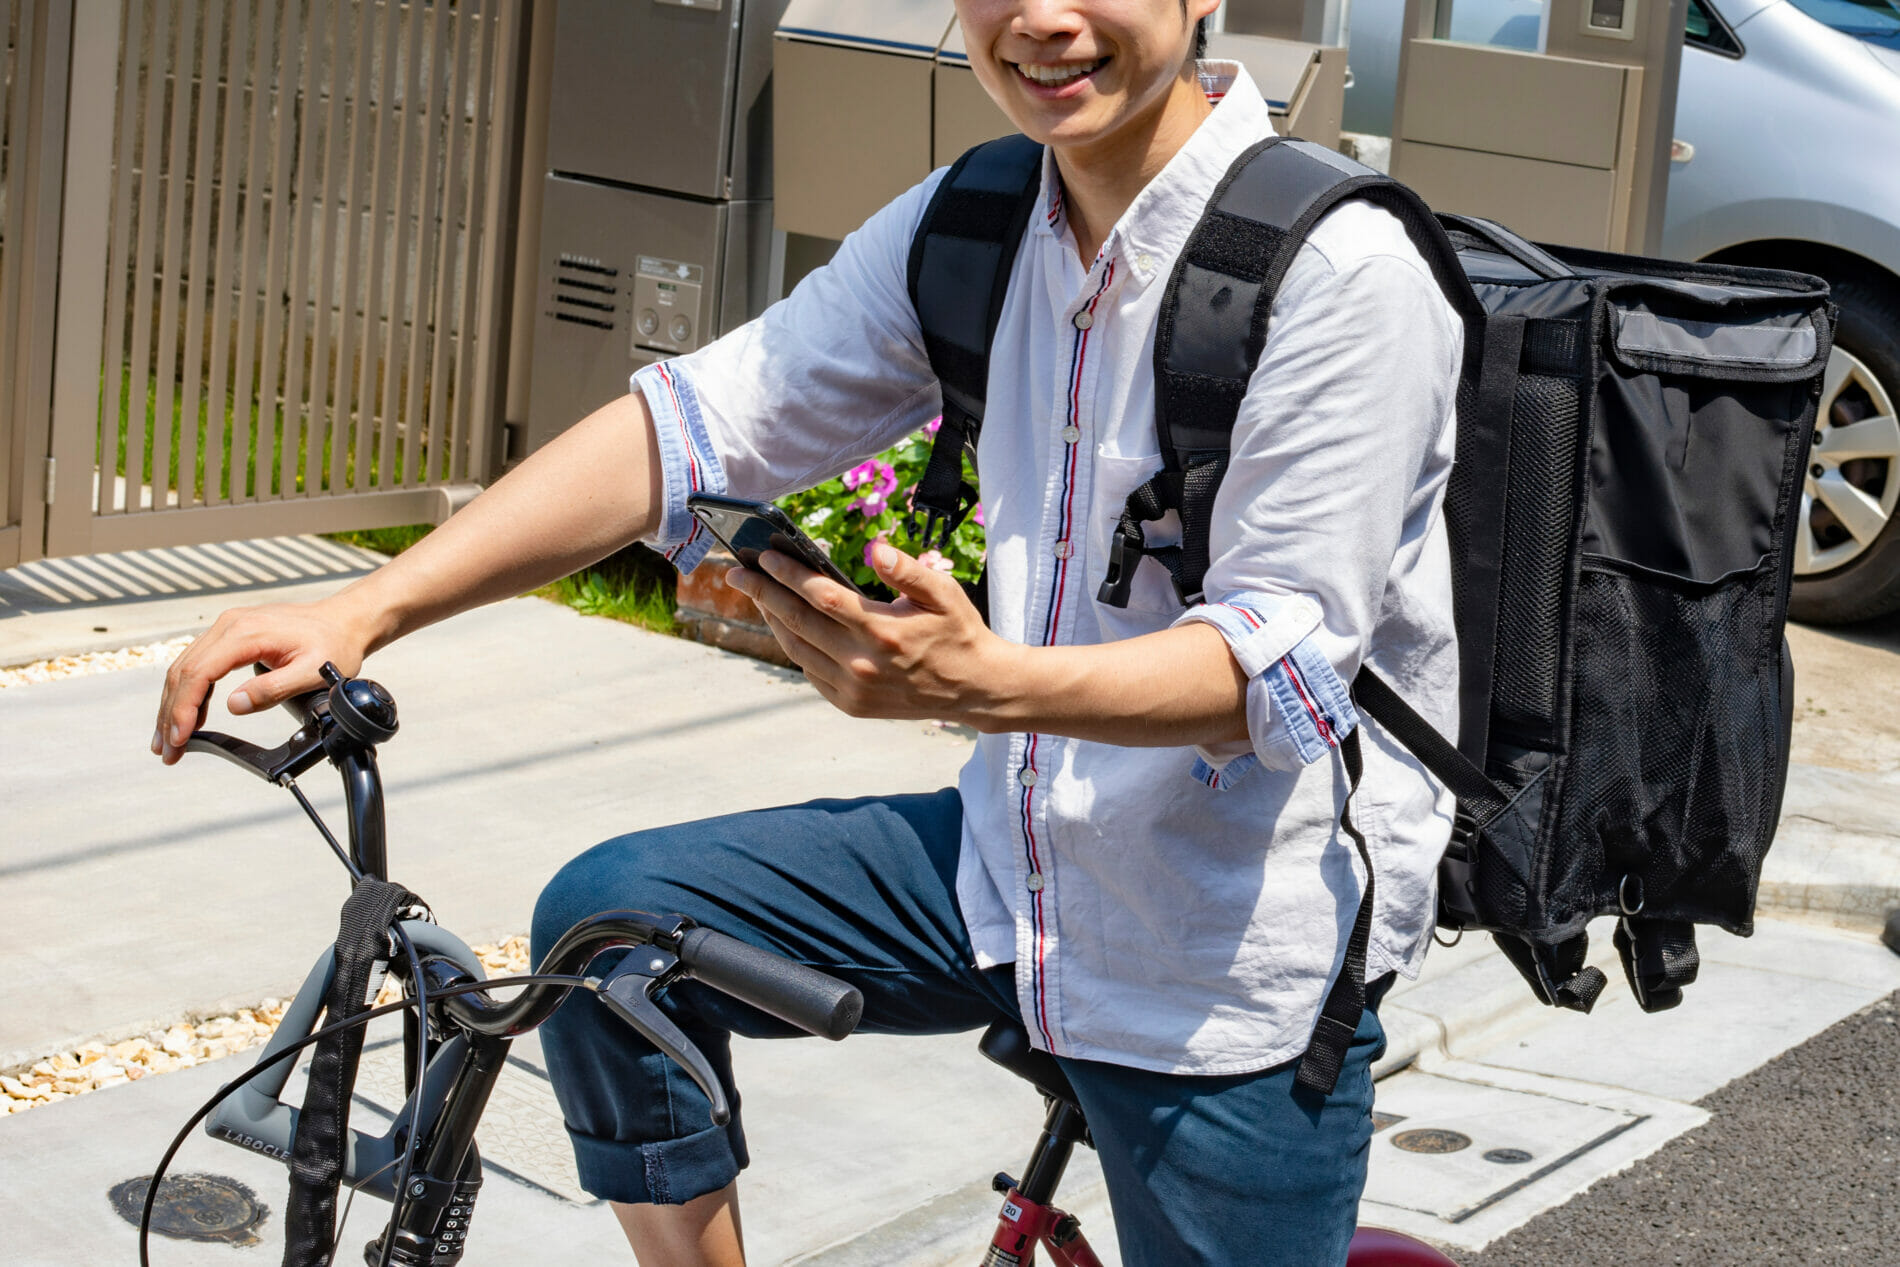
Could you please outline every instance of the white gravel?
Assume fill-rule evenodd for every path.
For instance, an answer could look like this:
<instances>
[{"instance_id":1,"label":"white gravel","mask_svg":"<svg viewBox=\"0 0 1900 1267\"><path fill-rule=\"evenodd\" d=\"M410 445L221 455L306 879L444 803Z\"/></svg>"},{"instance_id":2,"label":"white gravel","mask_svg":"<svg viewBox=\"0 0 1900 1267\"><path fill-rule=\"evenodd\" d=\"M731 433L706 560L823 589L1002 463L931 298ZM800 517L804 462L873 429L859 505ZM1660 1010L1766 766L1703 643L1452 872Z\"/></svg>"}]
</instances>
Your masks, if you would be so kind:
<instances>
[{"instance_id":1,"label":"white gravel","mask_svg":"<svg viewBox=\"0 0 1900 1267\"><path fill-rule=\"evenodd\" d=\"M187 635L162 641L119 649L60 656L12 668L0 669L0 689L147 666L168 667L194 639Z\"/></svg>"},{"instance_id":2,"label":"white gravel","mask_svg":"<svg viewBox=\"0 0 1900 1267\"><path fill-rule=\"evenodd\" d=\"M288 1006L286 1000L268 999L255 1007L196 1021L181 1020L166 1028L115 1043L86 1042L74 1049L51 1054L24 1067L0 1074L0 1117L148 1076L190 1067L259 1046L271 1036ZM499 977L528 971L528 938L515 934L499 944L472 947L489 974ZM392 978L386 981L377 1003L392 1002L400 995L400 985Z\"/></svg>"}]
</instances>

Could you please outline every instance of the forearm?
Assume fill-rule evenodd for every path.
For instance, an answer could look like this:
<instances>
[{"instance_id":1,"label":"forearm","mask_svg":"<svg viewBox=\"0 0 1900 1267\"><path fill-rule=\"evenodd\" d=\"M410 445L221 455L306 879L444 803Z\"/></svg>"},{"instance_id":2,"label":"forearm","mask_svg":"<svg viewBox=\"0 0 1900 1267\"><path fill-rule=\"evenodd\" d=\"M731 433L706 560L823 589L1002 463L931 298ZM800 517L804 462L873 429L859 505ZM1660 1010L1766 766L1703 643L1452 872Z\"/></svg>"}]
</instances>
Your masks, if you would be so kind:
<instances>
[{"instance_id":1,"label":"forearm","mask_svg":"<svg viewBox=\"0 0 1900 1267\"><path fill-rule=\"evenodd\" d=\"M339 618L360 631L373 651L414 630L481 604L516 595L566 575L655 530L663 504L659 456L651 419L641 393L633 392L596 411L530 457L433 532L386 566L327 600Z\"/></svg>"},{"instance_id":2,"label":"forearm","mask_svg":"<svg viewBox=\"0 0 1900 1267\"><path fill-rule=\"evenodd\" d=\"M1246 713L1247 680L1220 633L1206 624L1192 623L1141 637L1096 645L1037 647L1003 644L984 691L965 719L979 730L1048 733L1131 747L1160 747L1245 741L1248 737Z\"/></svg>"}]
</instances>

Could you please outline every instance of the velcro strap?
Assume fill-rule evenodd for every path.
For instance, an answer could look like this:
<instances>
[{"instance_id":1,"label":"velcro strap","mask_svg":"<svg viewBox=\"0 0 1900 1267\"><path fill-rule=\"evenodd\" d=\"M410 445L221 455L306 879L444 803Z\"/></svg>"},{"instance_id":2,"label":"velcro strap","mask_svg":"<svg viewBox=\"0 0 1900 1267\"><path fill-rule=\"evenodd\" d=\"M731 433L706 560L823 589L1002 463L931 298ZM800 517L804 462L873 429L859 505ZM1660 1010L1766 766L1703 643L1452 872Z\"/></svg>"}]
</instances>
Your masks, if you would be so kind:
<instances>
[{"instance_id":1,"label":"velcro strap","mask_svg":"<svg viewBox=\"0 0 1900 1267\"><path fill-rule=\"evenodd\" d=\"M944 414L923 474L913 494L906 530L925 547L943 549L976 502L976 492L962 477L964 452L974 444L974 424L963 412L946 402ZM919 511L924 517L922 528L918 524Z\"/></svg>"},{"instance_id":2,"label":"velcro strap","mask_svg":"<svg viewBox=\"0 0 1900 1267\"><path fill-rule=\"evenodd\" d=\"M362 1026L350 1026L316 1043L303 1104L299 1113L289 1166L291 1181L286 1205L284 1267L327 1267L335 1250L335 1200L343 1171L350 1102L364 1038ZM369 1010L366 997L374 964L388 954L388 931L400 911L416 902L414 895L398 884L372 878L360 881L342 907L331 982L325 1001L324 1023L333 1024Z\"/></svg>"},{"instance_id":3,"label":"velcro strap","mask_svg":"<svg viewBox=\"0 0 1900 1267\"><path fill-rule=\"evenodd\" d=\"M1502 931L1493 931L1493 937L1497 946L1520 972L1540 1000L1548 1005L1585 1013L1589 1012L1608 983L1602 970L1585 965L1589 942L1585 933L1554 945L1535 944Z\"/></svg>"},{"instance_id":4,"label":"velcro strap","mask_svg":"<svg viewBox=\"0 0 1900 1267\"><path fill-rule=\"evenodd\" d=\"M1297 1067L1296 1084L1321 1095L1332 1094L1363 1013L1366 998L1365 975L1375 897L1372 862L1364 836L1352 821L1351 806L1364 770L1359 731L1357 727L1346 735L1340 746L1348 777L1347 795L1341 809L1340 824L1355 846L1366 872L1362 896L1340 970L1326 996L1315 1031Z\"/></svg>"},{"instance_id":5,"label":"velcro strap","mask_svg":"<svg viewBox=\"0 0 1900 1267\"><path fill-rule=\"evenodd\" d=\"M1628 917L1620 919L1613 938L1637 1003L1647 1012L1667 1010L1680 1004L1682 987L1694 981L1699 973L1699 957L1693 924L1687 921L1657 920Z\"/></svg>"}]
</instances>

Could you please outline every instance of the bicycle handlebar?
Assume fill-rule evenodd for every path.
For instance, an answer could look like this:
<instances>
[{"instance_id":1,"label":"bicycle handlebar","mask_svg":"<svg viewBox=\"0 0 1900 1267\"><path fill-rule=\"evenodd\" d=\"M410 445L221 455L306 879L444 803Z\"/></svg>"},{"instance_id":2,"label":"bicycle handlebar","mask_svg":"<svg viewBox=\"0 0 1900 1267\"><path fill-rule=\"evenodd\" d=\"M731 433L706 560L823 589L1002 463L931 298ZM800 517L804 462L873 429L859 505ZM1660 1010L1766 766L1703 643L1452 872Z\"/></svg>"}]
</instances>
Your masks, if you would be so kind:
<instances>
[{"instance_id":1,"label":"bicycle handlebar","mask_svg":"<svg viewBox=\"0 0 1900 1267\"><path fill-rule=\"evenodd\" d=\"M860 991L815 969L705 927L693 927L682 935L677 953L680 963L692 976L729 995L815 1035L838 1041L852 1033L862 1016L863 1000Z\"/></svg>"}]
</instances>

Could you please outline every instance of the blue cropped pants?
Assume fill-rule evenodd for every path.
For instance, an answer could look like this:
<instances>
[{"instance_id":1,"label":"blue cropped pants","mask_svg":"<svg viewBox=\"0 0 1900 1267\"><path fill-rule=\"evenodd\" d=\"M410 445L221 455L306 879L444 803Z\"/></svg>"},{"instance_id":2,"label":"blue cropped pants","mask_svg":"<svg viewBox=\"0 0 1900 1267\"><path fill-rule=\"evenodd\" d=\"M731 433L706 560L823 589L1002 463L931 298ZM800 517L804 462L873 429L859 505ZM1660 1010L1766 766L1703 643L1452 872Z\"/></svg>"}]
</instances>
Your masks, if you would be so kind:
<instances>
[{"instance_id":1,"label":"blue cropped pants","mask_svg":"<svg viewBox=\"0 0 1900 1267\"><path fill-rule=\"evenodd\" d=\"M552 880L536 907L532 940L537 963L566 928L589 915L615 907L686 915L698 922L822 969L863 991L865 1032L934 1034L982 1029L1000 1015L1021 1021L1010 967L978 971L954 893L962 810L954 789L933 794L816 802L640 832L605 842L574 859ZM1385 1047L1372 1007L1367 1008L1333 1096L1295 1089L1292 1064L1240 1075L1197 1078L1059 1057L1088 1119L1104 1170L1125 1264L1318 1267L1344 1262L1364 1182L1371 1137L1372 1065ZM688 1076L585 993L574 993L542 1030L546 1058L587 1191L616 1202L680 1203L728 1185L748 1162L729 1056L729 1036L794 1036L791 1027L693 981L670 987L661 1005L713 1063L735 1113L726 1128L712 1126L708 1100ZM1375 1005L1387 981L1368 990Z\"/></svg>"}]
</instances>

